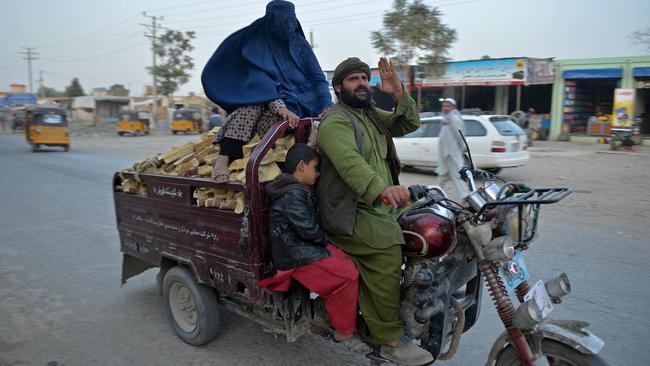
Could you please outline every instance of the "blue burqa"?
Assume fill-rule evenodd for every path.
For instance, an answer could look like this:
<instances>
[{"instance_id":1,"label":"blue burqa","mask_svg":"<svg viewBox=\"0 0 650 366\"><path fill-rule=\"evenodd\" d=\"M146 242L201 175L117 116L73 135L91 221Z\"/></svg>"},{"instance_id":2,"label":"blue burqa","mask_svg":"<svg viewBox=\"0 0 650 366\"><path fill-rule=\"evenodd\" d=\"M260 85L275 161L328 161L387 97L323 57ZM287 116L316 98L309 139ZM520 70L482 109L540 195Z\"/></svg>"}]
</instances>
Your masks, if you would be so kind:
<instances>
[{"instance_id":1,"label":"blue burqa","mask_svg":"<svg viewBox=\"0 0 650 366\"><path fill-rule=\"evenodd\" d=\"M277 99L282 99L288 108L301 118L317 116L321 112L332 105L328 84L323 72L308 42L296 17L294 5L286 1L274 0L267 4L265 16L231 35L221 43L206 65L202 73L202 84L207 97L230 113L241 106L261 104Z\"/></svg>"}]
</instances>

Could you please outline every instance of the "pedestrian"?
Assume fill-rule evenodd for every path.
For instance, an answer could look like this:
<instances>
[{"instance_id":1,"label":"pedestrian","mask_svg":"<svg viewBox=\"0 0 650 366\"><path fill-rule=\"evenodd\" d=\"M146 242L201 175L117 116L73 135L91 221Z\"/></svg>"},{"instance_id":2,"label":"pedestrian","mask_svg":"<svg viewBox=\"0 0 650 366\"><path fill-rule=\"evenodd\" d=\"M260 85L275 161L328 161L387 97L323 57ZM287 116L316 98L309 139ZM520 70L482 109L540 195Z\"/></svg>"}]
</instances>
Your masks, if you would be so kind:
<instances>
[{"instance_id":1,"label":"pedestrian","mask_svg":"<svg viewBox=\"0 0 650 366\"><path fill-rule=\"evenodd\" d=\"M225 182L229 180L228 163L243 156L242 148L257 132L261 137L275 124L287 119L291 127L297 127L300 118L315 117L331 106L332 102L325 76L310 46L296 17L294 5L288 1L274 0L267 4L265 16L231 35L222 42L204 68L202 75L202 83L207 97L226 111L228 115L223 126L215 136L214 143L220 145L220 153L215 162L212 177L215 182Z\"/></svg>"},{"instance_id":2,"label":"pedestrian","mask_svg":"<svg viewBox=\"0 0 650 366\"><path fill-rule=\"evenodd\" d=\"M272 277L258 282L259 286L278 292L288 291L293 278L311 291L316 293L324 299L330 322L334 330L334 339L352 352L364 354L371 352L372 348L355 335L358 298L358 270L348 256L340 249L328 243L320 224L315 196L311 191L319 175L318 169L319 159L317 151L305 144L295 144L288 151L284 167L285 172L281 174L264 188L273 202L269 214L269 223L272 260L278 272Z\"/></svg>"},{"instance_id":3,"label":"pedestrian","mask_svg":"<svg viewBox=\"0 0 650 366\"><path fill-rule=\"evenodd\" d=\"M536 114L536 112L534 108L529 108L526 113L523 119L523 122L522 129L527 130L531 127L531 123Z\"/></svg>"},{"instance_id":4,"label":"pedestrian","mask_svg":"<svg viewBox=\"0 0 650 366\"><path fill-rule=\"evenodd\" d=\"M465 132L464 122L460 113L456 108L456 101L452 98L442 98L442 108L443 116L439 135L438 152L438 165L436 171L438 178L438 186L443 187L447 181L451 181L461 201L469 195L469 191L465 183L460 177L459 171L465 164L465 160L464 153L466 149L463 140L459 131Z\"/></svg>"},{"instance_id":5,"label":"pedestrian","mask_svg":"<svg viewBox=\"0 0 650 366\"><path fill-rule=\"evenodd\" d=\"M212 113L209 118L209 130L210 130L216 127L222 127L223 125L223 120L221 115L220 110L218 107L214 107L213 109L212 107Z\"/></svg>"},{"instance_id":6,"label":"pedestrian","mask_svg":"<svg viewBox=\"0 0 650 366\"><path fill-rule=\"evenodd\" d=\"M392 139L393 136L402 136L419 128L418 110L414 100L406 93L394 67L386 58L380 58L379 65L381 83L378 88L392 97L396 105L393 113L377 109L371 99L369 79L371 75L369 66L354 56L340 63L334 71L332 85L338 100L319 125L317 141L321 159L321 177L316 187L322 223L329 241L349 255L355 263L360 273L359 307L372 339L381 345L380 356L402 365L422 365L433 361L432 355L404 337L404 330L399 317L403 235L396 218L401 211L399 207L409 200L409 190L399 184L398 178L400 165ZM383 205L384 198L391 204Z\"/></svg>"}]
</instances>

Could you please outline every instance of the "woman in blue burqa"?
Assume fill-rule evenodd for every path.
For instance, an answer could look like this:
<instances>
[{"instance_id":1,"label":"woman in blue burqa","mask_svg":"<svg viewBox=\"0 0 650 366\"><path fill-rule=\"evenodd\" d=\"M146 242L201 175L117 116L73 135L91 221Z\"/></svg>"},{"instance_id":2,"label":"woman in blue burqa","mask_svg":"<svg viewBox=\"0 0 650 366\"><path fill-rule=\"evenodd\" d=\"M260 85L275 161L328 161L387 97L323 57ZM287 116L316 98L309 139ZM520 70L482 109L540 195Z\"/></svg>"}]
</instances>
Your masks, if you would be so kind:
<instances>
[{"instance_id":1,"label":"woman in blue burqa","mask_svg":"<svg viewBox=\"0 0 650 366\"><path fill-rule=\"evenodd\" d=\"M202 73L202 83L207 97L229 113L224 124L215 137L214 143L220 145L220 154L216 160L211 179L217 182L229 181L228 165L231 161L242 157L242 147L257 132L261 137L277 122L289 120L291 127L296 127L300 118L315 117L332 105L327 81L296 17L294 4L286 1L274 0L267 4L265 16L231 35L222 42L206 65Z\"/></svg>"}]
</instances>

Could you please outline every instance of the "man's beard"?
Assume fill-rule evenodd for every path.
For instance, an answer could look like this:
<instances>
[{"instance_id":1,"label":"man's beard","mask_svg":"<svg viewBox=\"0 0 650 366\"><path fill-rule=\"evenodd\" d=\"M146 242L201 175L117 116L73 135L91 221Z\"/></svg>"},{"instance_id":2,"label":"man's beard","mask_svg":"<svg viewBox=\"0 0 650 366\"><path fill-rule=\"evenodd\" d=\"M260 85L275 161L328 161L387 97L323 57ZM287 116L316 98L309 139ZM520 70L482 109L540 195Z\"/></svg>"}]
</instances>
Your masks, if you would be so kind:
<instances>
[{"instance_id":1,"label":"man's beard","mask_svg":"<svg viewBox=\"0 0 650 366\"><path fill-rule=\"evenodd\" d=\"M345 87L341 87L340 96L342 102L346 104L355 108L365 108L369 103L371 98L369 89L363 86L358 86L353 92L349 92ZM366 91L366 98L361 98L357 97L354 93L358 91Z\"/></svg>"}]
</instances>

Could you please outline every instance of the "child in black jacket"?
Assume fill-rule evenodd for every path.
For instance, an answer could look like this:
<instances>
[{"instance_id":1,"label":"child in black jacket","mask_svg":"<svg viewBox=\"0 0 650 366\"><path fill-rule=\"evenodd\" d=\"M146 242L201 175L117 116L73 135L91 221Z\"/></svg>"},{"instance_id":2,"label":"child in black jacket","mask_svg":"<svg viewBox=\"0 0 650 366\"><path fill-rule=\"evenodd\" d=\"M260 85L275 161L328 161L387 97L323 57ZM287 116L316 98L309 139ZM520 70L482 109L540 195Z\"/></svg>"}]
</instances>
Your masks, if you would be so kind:
<instances>
[{"instance_id":1,"label":"child in black jacket","mask_svg":"<svg viewBox=\"0 0 650 366\"><path fill-rule=\"evenodd\" d=\"M287 291L292 280L296 280L325 299L325 306L328 312L336 341L342 343L351 351L365 354L370 352L371 348L355 335L358 294L358 271L351 259L341 250L328 243L320 225L316 199L312 192L312 188L318 177L318 154L314 149L304 144L296 144L289 149L285 162L285 172L266 186L266 190L273 202L270 211L270 226L271 252L274 264L278 271L274 277L261 281L257 284L272 291L282 292Z\"/></svg>"}]
</instances>

